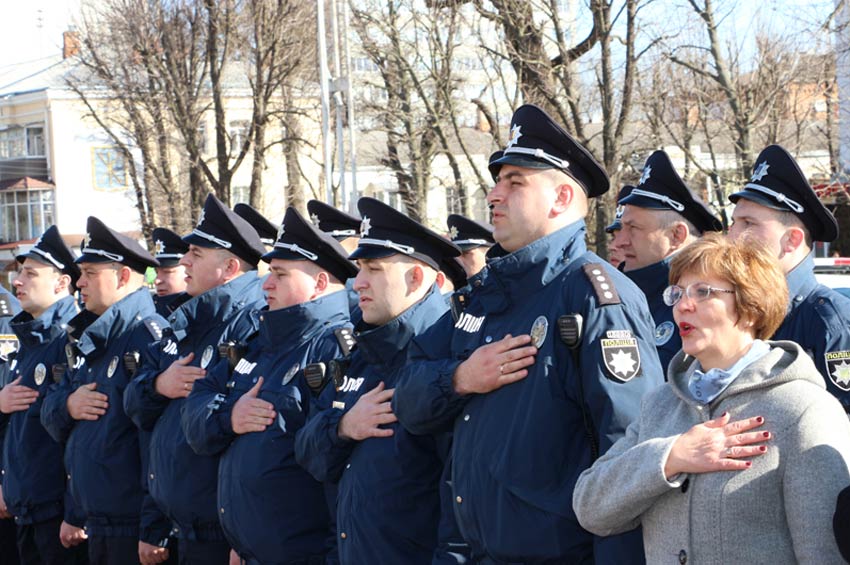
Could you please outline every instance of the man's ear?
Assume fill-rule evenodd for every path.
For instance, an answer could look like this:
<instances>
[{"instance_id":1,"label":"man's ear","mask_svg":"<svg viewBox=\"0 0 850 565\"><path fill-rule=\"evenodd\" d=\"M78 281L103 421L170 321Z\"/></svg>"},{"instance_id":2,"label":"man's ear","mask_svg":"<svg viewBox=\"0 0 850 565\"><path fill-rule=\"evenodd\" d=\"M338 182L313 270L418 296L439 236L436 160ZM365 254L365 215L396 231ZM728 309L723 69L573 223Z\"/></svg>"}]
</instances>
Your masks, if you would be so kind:
<instances>
[{"instance_id":1,"label":"man's ear","mask_svg":"<svg viewBox=\"0 0 850 565\"><path fill-rule=\"evenodd\" d=\"M405 276L408 288L408 294L418 291L424 283L424 271L421 265L414 263L407 269Z\"/></svg>"},{"instance_id":2,"label":"man's ear","mask_svg":"<svg viewBox=\"0 0 850 565\"><path fill-rule=\"evenodd\" d=\"M780 243L783 254L788 254L797 250L805 241L805 235L803 229L796 227L787 228L783 237L781 238Z\"/></svg>"},{"instance_id":3,"label":"man's ear","mask_svg":"<svg viewBox=\"0 0 850 565\"><path fill-rule=\"evenodd\" d=\"M330 283L328 273L322 271L317 274L316 279L316 285L315 289L317 294L326 291Z\"/></svg>"},{"instance_id":4,"label":"man's ear","mask_svg":"<svg viewBox=\"0 0 850 565\"><path fill-rule=\"evenodd\" d=\"M684 222L675 222L671 229L671 249L676 250L687 244L690 234L690 230Z\"/></svg>"}]
</instances>

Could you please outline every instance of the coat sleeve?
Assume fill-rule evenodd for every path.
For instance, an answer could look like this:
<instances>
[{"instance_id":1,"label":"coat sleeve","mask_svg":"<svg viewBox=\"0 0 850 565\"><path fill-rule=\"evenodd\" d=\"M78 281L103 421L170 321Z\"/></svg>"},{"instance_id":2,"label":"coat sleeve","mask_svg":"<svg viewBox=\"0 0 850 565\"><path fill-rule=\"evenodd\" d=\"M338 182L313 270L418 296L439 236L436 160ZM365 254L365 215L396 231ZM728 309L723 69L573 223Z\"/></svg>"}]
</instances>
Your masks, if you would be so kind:
<instances>
[{"instance_id":1,"label":"coat sleeve","mask_svg":"<svg viewBox=\"0 0 850 565\"><path fill-rule=\"evenodd\" d=\"M227 383L230 377L230 368L227 360L222 358L209 368L205 377L195 381L192 391L181 408L181 424L188 443L198 455L216 455L222 453L230 444L235 436L231 423L231 413L233 405L242 394L228 393Z\"/></svg>"},{"instance_id":2,"label":"coat sleeve","mask_svg":"<svg viewBox=\"0 0 850 565\"><path fill-rule=\"evenodd\" d=\"M805 411L797 423L781 433L792 434L793 440L783 455L787 459L782 480L784 505L797 563L842 563L842 558L835 540L832 527L833 513L839 493L850 481L848 466L850 462L850 423L839 404L831 398L825 398L823 402L812 403Z\"/></svg>"},{"instance_id":3,"label":"coat sleeve","mask_svg":"<svg viewBox=\"0 0 850 565\"><path fill-rule=\"evenodd\" d=\"M346 411L332 407L312 413L304 425L296 434L295 453L296 461L312 475L317 480L323 482L338 482L344 468L357 442L340 438L338 432L338 424ZM357 400L353 398L351 405Z\"/></svg>"},{"instance_id":4,"label":"coat sleeve","mask_svg":"<svg viewBox=\"0 0 850 565\"><path fill-rule=\"evenodd\" d=\"M51 385L43 401L40 414L41 423L54 440L64 444L68 439L75 424L75 420L71 416L67 409L67 400L70 395L77 387L76 372L67 368L59 384Z\"/></svg>"},{"instance_id":5,"label":"coat sleeve","mask_svg":"<svg viewBox=\"0 0 850 565\"><path fill-rule=\"evenodd\" d=\"M139 443L142 465L140 478L144 494L140 514L139 540L152 545L158 546L169 537L172 527L171 522L156 504L148 491L148 473L150 437L152 433L139 430Z\"/></svg>"},{"instance_id":6,"label":"coat sleeve","mask_svg":"<svg viewBox=\"0 0 850 565\"><path fill-rule=\"evenodd\" d=\"M420 336L415 337L410 346L408 363L401 369L392 401L392 407L401 424L413 434L433 434L451 432L454 421L465 405L469 397L460 395L455 392L453 384L454 372L461 361L452 358L451 343L453 332L453 319L449 311Z\"/></svg>"},{"instance_id":7,"label":"coat sleeve","mask_svg":"<svg viewBox=\"0 0 850 565\"><path fill-rule=\"evenodd\" d=\"M154 342L144 348L139 370L135 377L127 386L124 393L124 408L128 417L142 430L152 431L157 420L167 407L170 399L155 391L155 382L160 373L174 360L173 356L163 353L159 342Z\"/></svg>"}]
</instances>

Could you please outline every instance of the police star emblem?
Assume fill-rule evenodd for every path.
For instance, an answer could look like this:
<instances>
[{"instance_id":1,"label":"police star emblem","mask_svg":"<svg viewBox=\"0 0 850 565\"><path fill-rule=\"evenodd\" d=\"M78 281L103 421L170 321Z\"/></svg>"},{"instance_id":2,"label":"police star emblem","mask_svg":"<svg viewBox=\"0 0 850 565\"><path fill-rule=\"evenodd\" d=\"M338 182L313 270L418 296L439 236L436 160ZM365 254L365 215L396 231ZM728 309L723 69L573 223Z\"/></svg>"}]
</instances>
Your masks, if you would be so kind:
<instances>
[{"instance_id":1,"label":"police star emblem","mask_svg":"<svg viewBox=\"0 0 850 565\"><path fill-rule=\"evenodd\" d=\"M45 380L46 374L46 367L43 363L39 363L35 368L34 373L34 381L37 386L41 386Z\"/></svg>"},{"instance_id":2,"label":"police star emblem","mask_svg":"<svg viewBox=\"0 0 850 565\"><path fill-rule=\"evenodd\" d=\"M279 240L285 232L285 224L283 223L282 222L278 229L276 239Z\"/></svg>"},{"instance_id":3,"label":"police star emblem","mask_svg":"<svg viewBox=\"0 0 850 565\"><path fill-rule=\"evenodd\" d=\"M165 251L165 245L163 241L161 240L156 240L155 243L155 254L158 255L163 254Z\"/></svg>"},{"instance_id":4,"label":"police star emblem","mask_svg":"<svg viewBox=\"0 0 850 565\"><path fill-rule=\"evenodd\" d=\"M628 382L639 374L640 368L640 354L637 341L630 330L616 330L606 332L605 337L600 340L603 362L609 376L616 381Z\"/></svg>"},{"instance_id":5,"label":"police star emblem","mask_svg":"<svg viewBox=\"0 0 850 565\"><path fill-rule=\"evenodd\" d=\"M647 165L643 170L642 174L638 183L638 185L642 185L643 184L650 178L651 174L651 166Z\"/></svg>"},{"instance_id":6,"label":"police star emblem","mask_svg":"<svg viewBox=\"0 0 850 565\"><path fill-rule=\"evenodd\" d=\"M318 215L314 213L310 215L310 220L312 224L318 228L319 226L320 228L320 219Z\"/></svg>"},{"instance_id":7,"label":"police star emblem","mask_svg":"<svg viewBox=\"0 0 850 565\"><path fill-rule=\"evenodd\" d=\"M535 319L530 332L532 340L532 345L539 349L545 341L548 331L548 321L545 316L540 316Z\"/></svg>"},{"instance_id":8,"label":"police star emblem","mask_svg":"<svg viewBox=\"0 0 850 565\"><path fill-rule=\"evenodd\" d=\"M6 360L10 354L17 351L19 342L17 336L14 334L0 334L0 360Z\"/></svg>"},{"instance_id":9,"label":"police star emblem","mask_svg":"<svg viewBox=\"0 0 850 565\"><path fill-rule=\"evenodd\" d=\"M452 226L449 231L449 235L451 240L453 241L457 239L459 234L458 230L456 226Z\"/></svg>"},{"instance_id":10,"label":"police star emblem","mask_svg":"<svg viewBox=\"0 0 850 565\"><path fill-rule=\"evenodd\" d=\"M360 232L361 236L368 236L369 232L371 229L371 222L370 217L364 216L361 222L360 228Z\"/></svg>"},{"instance_id":11,"label":"police star emblem","mask_svg":"<svg viewBox=\"0 0 850 565\"><path fill-rule=\"evenodd\" d=\"M86 233L83 244L83 247L86 248L90 247L91 241L91 235L90 233Z\"/></svg>"},{"instance_id":12,"label":"police star emblem","mask_svg":"<svg viewBox=\"0 0 850 565\"><path fill-rule=\"evenodd\" d=\"M119 361L119 356L114 356L111 360L108 367L107 372L107 377L112 378L116 371Z\"/></svg>"},{"instance_id":13,"label":"police star emblem","mask_svg":"<svg viewBox=\"0 0 850 565\"><path fill-rule=\"evenodd\" d=\"M759 163L750 180L753 181L760 181L763 177L767 176L768 172L769 164L765 161L760 163Z\"/></svg>"},{"instance_id":14,"label":"police star emblem","mask_svg":"<svg viewBox=\"0 0 850 565\"><path fill-rule=\"evenodd\" d=\"M510 132L511 136L506 145L505 150L517 144L519 139L523 135L520 130L521 130L521 125L513 125Z\"/></svg>"},{"instance_id":15,"label":"police star emblem","mask_svg":"<svg viewBox=\"0 0 850 565\"><path fill-rule=\"evenodd\" d=\"M825 353L825 359L830 379L836 386L845 391L850 391L850 351L835 351Z\"/></svg>"},{"instance_id":16,"label":"police star emblem","mask_svg":"<svg viewBox=\"0 0 850 565\"><path fill-rule=\"evenodd\" d=\"M214 351L214 345L208 345L204 350L202 354L200 365L201 369L206 369L209 365L212 359Z\"/></svg>"},{"instance_id":17,"label":"police star emblem","mask_svg":"<svg viewBox=\"0 0 850 565\"><path fill-rule=\"evenodd\" d=\"M203 223L205 219L205 210L201 209L200 215L199 215L197 223L197 227L200 227Z\"/></svg>"}]
</instances>

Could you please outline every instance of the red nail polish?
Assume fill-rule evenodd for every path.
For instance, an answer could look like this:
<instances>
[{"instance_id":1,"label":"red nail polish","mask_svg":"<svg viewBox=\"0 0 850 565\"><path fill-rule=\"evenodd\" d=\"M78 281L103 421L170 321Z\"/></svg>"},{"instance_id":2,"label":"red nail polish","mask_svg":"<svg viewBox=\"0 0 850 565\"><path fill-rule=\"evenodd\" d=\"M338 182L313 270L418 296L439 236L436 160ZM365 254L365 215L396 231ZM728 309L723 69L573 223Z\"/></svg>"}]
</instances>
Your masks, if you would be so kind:
<instances>
[{"instance_id":1,"label":"red nail polish","mask_svg":"<svg viewBox=\"0 0 850 565\"><path fill-rule=\"evenodd\" d=\"M751 467L752 463L751 461L747 461L746 460L745 465L747 468Z\"/></svg>"},{"instance_id":2,"label":"red nail polish","mask_svg":"<svg viewBox=\"0 0 850 565\"><path fill-rule=\"evenodd\" d=\"M765 452L767 448L766 446L759 446L759 451L761 452Z\"/></svg>"},{"instance_id":3,"label":"red nail polish","mask_svg":"<svg viewBox=\"0 0 850 565\"><path fill-rule=\"evenodd\" d=\"M762 424L764 420L763 417L757 417L756 419L757 423Z\"/></svg>"},{"instance_id":4,"label":"red nail polish","mask_svg":"<svg viewBox=\"0 0 850 565\"><path fill-rule=\"evenodd\" d=\"M728 414L728 412L724 412L721 414L721 418L723 418L727 416Z\"/></svg>"},{"instance_id":5,"label":"red nail polish","mask_svg":"<svg viewBox=\"0 0 850 565\"><path fill-rule=\"evenodd\" d=\"M763 432L763 437L768 438L770 437L770 432Z\"/></svg>"}]
</instances>

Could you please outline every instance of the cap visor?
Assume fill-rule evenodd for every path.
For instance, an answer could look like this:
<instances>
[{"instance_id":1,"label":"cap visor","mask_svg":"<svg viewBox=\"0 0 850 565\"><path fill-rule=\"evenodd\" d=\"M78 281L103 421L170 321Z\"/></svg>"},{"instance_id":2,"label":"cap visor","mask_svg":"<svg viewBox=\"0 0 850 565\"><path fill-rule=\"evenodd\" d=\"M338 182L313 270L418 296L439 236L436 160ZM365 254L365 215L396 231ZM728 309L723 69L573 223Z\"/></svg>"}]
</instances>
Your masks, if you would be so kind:
<instances>
[{"instance_id":1,"label":"cap visor","mask_svg":"<svg viewBox=\"0 0 850 565\"><path fill-rule=\"evenodd\" d=\"M771 209L787 212L793 212L790 208L781 205L766 195L750 190L743 190L728 196L729 200L733 203L737 203L738 200L742 198Z\"/></svg>"}]
</instances>

